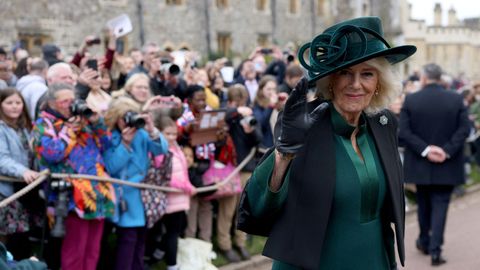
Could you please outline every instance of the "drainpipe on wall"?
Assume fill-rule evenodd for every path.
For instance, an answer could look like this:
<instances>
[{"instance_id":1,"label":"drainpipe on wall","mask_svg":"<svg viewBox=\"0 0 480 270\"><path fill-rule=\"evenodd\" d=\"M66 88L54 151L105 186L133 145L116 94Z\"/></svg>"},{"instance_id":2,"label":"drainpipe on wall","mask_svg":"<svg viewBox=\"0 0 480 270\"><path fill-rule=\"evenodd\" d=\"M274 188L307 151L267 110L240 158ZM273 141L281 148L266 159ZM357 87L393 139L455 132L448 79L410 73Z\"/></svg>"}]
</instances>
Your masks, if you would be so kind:
<instances>
[{"instance_id":1,"label":"drainpipe on wall","mask_svg":"<svg viewBox=\"0 0 480 270\"><path fill-rule=\"evenodd\" d=\"M139 23L139 35L141 46L142 48L145 43L145 34L144 30L143 11L143 5L142 0L137 0L137 15Z\"/></svg>"},{"instance_id":2,"label":"drainpipe on wall","mask_svg":"<svg viewBox=\"0 0 480 270\"><path fill-rule=\"evenodd\" d=\"M310 0L311 19L311 36L314 37L315 37L316 33L316 13L315 4L315 0Z\"/></svg>"},{"instance_id":3,"label":"drainpipe on wall","mask_svg":"<svg viewBox=\"0 0 480 270\"><path fill-rule=\"evenodd\" d=\"M205 39L206 37L207 54L209 58L211 54L211 47L210 22L209 4L209 0L204 0L204 8L206 25L205 30L206 28L206 32Z\"/></svg>"},{"instance_id":4,"label":"drainpipe on wall","mask_svg":"<svg viewBox=\"0 0 480 270\"><path fill-rule=\"evenodd\" d=\"M275 44L278 42L276 34L277 26L277 21L276 4L276 0L272 0L270 1L271 15L271 23L272 39L272 43Z\"/></svg>"}]
</instances>

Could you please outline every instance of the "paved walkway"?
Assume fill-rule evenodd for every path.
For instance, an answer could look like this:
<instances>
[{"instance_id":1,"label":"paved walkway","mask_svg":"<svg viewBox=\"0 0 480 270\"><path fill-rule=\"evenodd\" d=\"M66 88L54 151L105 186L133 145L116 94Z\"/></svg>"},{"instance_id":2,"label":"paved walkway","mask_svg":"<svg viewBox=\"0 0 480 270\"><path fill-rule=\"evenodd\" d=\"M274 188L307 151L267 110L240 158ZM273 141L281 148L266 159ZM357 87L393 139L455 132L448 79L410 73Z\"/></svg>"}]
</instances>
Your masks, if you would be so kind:
<instances>
[{"instance_id":1,"label":"paved walkway","mask_svg":"<svg viewBox=\"0 0 480 270\"><path fill-rule=\"evenodd\" d=\"M423 255L415 249L415 240L418 235L418 225L416 216L416 212L408 216L406 220L406 235L405 239L406 251L406 267L403 269L414 270L434 269L449 270L476 270L480 269L480 192L476 191L455 200L451 203L449 210L443 249L443 253L447 260L447 263L439 267L430 267L430 257Z\"/></svg>"},{"instance_id":2,"label":"paved walkway","mask_svg":"<svg viewBox=\"0 0 480 270\"><path fill-rule=\"evenodd\" d=\"M430 257L423 255L416 250L415 245L415 240L418 234L418 228L416 212L409 213L406 218L406 235L405 239L406 251L406 267L399 269L412 270L427 270L431 269L448 270L480 270L480 191L473 191L460 198L453 200L449 209L443 254L447 258L447 263L438 267L434 267L430 266ZM268 270L271 266L270 260L259 255L247 262L243 262L238 264L233 264L219 268L223 270Z\"/></svg>"}]
</instances>

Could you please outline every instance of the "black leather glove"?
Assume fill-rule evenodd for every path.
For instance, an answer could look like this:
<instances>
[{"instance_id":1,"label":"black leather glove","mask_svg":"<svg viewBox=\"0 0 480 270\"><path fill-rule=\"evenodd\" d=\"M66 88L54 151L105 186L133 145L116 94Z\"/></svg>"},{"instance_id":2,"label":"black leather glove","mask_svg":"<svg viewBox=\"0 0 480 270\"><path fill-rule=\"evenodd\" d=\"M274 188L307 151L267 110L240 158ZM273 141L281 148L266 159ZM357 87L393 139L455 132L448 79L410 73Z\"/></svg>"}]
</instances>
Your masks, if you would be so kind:
<instances>
[{"instance_id":1,"label":"black leather glove","mask_svg":"<svg viewBox=\"0 0 480 270\"><path fill-rule=\"evenodd\" d=\"M276 142L276 148L280 153L291 154L297 153L304 143L308 131L313 124L318 119L319 115L329 106L327 102L320 103L312 112L308 113L307 99L306 95L309 87L307 79L303 78L296 86L289 97L285 105L280 123L278 140Z\"/></svg>"}]
</instances>

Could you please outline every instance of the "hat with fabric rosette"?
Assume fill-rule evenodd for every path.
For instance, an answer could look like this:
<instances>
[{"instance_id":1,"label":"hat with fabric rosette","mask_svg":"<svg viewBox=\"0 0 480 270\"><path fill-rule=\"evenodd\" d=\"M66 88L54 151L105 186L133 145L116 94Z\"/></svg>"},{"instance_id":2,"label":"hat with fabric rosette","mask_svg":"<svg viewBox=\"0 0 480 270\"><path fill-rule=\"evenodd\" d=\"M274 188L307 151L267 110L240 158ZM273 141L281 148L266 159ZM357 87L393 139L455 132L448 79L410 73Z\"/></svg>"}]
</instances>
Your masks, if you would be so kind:
<instances>
[{"instance_id":1,"label":"hat with fabric rosette","mask_svg":"<svg viewBox=\"0 0 480 270\"><path fill-rule=\"evenodd\" d=\"M404 60L416 52L416 47L412 45L397 46L392 48L385 39L381 23L380 17L361 17L341 22L328 28L321 34L315 37L312 41L305 44L299 49L298 56L300 63L307 71L307 77L310 84L339 70L346 68L376 57L385 57L390 64L394 64ZM308 62L305 60L308 56Z\"/></svg>"}]
</instances>

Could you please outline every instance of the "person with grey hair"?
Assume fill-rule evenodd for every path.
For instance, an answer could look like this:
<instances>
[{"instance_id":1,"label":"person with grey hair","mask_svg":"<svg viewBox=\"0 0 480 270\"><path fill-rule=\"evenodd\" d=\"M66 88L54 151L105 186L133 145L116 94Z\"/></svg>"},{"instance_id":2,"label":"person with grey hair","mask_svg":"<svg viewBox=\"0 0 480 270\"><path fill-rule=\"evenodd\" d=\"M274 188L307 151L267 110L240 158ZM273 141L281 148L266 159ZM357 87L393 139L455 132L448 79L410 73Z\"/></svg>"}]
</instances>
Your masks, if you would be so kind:
<instances>
[{"instance_id":1,"label":"person with grey hair","mask_svg":"<svg viewBox=\"0 0 480 270\"><path fill-rule=\"evenodd\" d=\"M46 106L35 122L33 130L33 147L40 170L48 169L53 173L81 174L104 177L108 176L106 172L105 163L101 153L111 144L111 137L103 118L91 111L85 110L85 103L79 104L75 97L73 86L69 84L59 83L50 85L46 95ZM85 179L69 178L63 180L72 186L63 191L56 189L50 190L47 196L48 205L59 208L62 196L68 201L62 206L68 208L68 213L60 219L58 214L55 218L56 225L50 232L53 238L64 238L61 247L61 269L96 269L105 218L113 218L115 207L115 198L113 186L109 183L93 181ZM55 252L49 245L48 252ZM76 109L72 109L72 105L76 105Z\"/></svg>"},{"instance_id":2,"label":"person with grey hair","mask_svg":"<svg viewBox=\"0 0 480 270\"><path fill-rule=\"evenodd\" d=\"M144 73L148 75L149 75L154 59L158 57L158 52L160 51L159 47L156 43L152 42L149 42L143 46L142 49L142 53L143 57L141 63L134 68L127 76L127 81L129 77L130 77L134 74L139 73Z\"/></svg>"},{"instance_id":3,"label":"person with grey hair","mask_svg":"<svg viewBox=\"0 0 480 270\"><path fill-rule=\"evenodd\" d=\"M32 58L29 69L29 74L22 77L17 83L17 88L25 99L26 105L31 119L35 119L35 109L37 105L38 101L41 97L48 89L46 83L46 79L48 67L48 62L40 58Z\"/></svg>"},{"instance_id":4,"label":"person with grey hair","mask_svg":"<svg viewBox=\"0 0 480 270\"><path fill-rule=\"evenodd\" d=\"M72 69L69 64L62 62L53 65L48 69L47 76L47 81L49 85L56 83L65 83L69 84L74 85L76 81L74 73Z\"/></svg>"},{"instance_id":5,"label":"person with grey hair","mask_svg":"<svg viewBox=\"0 0 480 270\"><path fill-rule=\"evenodd\" d=\"M424 80L426 80L425 79L433 81L440 81L442 77L443 72L441 67L439 65L432 63L428 63L430 64L426 64L423 68L423 77L420 78Z\"/></svg>"},{"instance_id":6,"label":"person with grey hair","mask_svg":"<svg viewBox=\"0 0 480 270\"><path fill-rule=\"evenodd\" d=\"M420 80L423 86L419 91L406 96L400 115L399 141L405 146L404 159L404 166L405 182L415 184L418 209L417 213L420 232L416 242L416 247L421 253L431 256L431 266L437 266L447 262L442 255L442 246L447 214L450 198L455 186L465 182L464 167L463 147L470 130L470 126L467 109L464 104L462 96L443 87L441 82L442 70L440 66L432 63L424 66Z\"/></svg>"}]
</instances>

